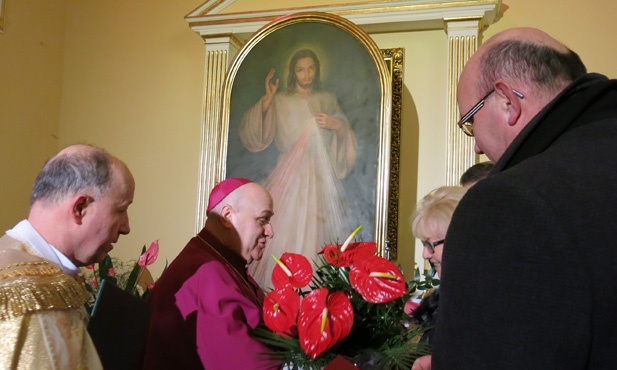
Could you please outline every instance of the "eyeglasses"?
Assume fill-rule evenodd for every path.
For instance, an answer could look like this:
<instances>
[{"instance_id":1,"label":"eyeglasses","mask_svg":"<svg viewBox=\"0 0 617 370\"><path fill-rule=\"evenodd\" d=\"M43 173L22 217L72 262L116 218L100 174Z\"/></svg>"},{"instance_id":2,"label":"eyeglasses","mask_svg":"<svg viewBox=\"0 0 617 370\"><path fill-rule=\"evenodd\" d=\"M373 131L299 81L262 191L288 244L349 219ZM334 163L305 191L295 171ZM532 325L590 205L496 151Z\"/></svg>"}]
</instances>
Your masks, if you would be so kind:
<instances>
[{"instance_id":1,"label":"eyeglasses","mask_svg":"<svg viewBox=\"0 0 617 370\"><path fill-rule=\"evenodd\" d=\"M444 244L445 240L446 239L442 239L442 240L431 242L427 240L426 241L422 241L423 247L429 249L430 253L434 253L434 248L440 245Z\"/></svg>"},{"instance_id":2,"label":"eyeglasses","mask_svg":"<svg viewBox=\"0 0 617 370\"><path fill-rule=\"evenodd\" d=\"M474 116L484 105L486 100L496 89L491 89L485 96L464 115L462 117L457 124L467 136L474 137L473 125L474 121ZM518 98L522 99L524 98L523 94L513 89L513 92Z\"/></svg>"},{"instance_id":3,"label":"eyeglasses","mask_svg":"<svg viewBox=\"0 0 617 370\"><path fill-rule=\"evenodd\" d=\"M462 117L458 122L458 125L467 136L473 137L474 135L473 130L474 116L484 105L486 99L496 90L491 89L485 96L464 115Z\"/></svg>"}]
</instances>

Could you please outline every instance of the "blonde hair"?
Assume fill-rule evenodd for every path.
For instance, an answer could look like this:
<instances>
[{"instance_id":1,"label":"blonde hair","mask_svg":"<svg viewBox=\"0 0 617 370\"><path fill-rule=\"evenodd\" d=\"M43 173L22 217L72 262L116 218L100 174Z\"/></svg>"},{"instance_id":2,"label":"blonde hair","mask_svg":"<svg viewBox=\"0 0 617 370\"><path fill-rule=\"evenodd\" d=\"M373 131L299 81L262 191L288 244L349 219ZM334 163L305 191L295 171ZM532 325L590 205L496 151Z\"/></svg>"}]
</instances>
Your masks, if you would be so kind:
<instances>
[{"instance_id":1,"label":"blonde hair","mask_svg":"<svg viewBox=\"0 0 617 370\"><path fill-rule=\"evenodd\" d=\"M459 186L443 186L432 191L423 198L418 204L410 219L412 231L415 237L420 239L425 240L434 235L445 235L455 209L467 190L466 188Z\"/></svg>"}]
</instances>

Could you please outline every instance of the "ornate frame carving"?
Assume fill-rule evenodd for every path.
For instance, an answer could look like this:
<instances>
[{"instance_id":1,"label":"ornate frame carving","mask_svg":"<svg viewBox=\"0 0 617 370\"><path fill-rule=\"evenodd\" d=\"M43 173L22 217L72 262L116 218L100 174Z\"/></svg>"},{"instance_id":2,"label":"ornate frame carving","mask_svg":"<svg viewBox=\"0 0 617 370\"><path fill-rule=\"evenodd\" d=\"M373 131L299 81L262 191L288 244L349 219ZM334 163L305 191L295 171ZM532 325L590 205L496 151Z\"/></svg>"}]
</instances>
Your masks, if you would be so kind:
<instances>
[{"instance_id":1,"label":"ornate frame carving","mask_svg":"<svg viewBox=\"0 0 617 370\"><path fill-rule=\"evenodd\" d=\"M3 33L4 31L5 10L7 0L0 0L0 33Z\"/></svg>"},{"instance_id":2,"label":"ornate frame carving","mask_svg":"<svg viewBox=\"0 0 617 370\"><path fill-rule=\"evenodd\" d=\"M400 147L402 99L404 60L404 48L390 48L381 50L389 70L392 82L392 104L391 127L390 163L389 186L388 209L387 236L384 256L392 260L396 260L398 255L398 212L399 190Z\"/></svg>"}]
</instances>

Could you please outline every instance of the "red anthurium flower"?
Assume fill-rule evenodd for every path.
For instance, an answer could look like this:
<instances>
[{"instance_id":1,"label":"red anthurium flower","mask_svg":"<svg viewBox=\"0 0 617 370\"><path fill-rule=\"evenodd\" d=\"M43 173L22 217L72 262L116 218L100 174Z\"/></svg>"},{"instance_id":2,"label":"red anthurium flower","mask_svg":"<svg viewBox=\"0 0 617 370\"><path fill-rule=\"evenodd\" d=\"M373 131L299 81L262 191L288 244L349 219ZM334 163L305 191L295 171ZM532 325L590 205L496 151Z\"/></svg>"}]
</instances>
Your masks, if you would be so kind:
<instances>
[{"instance_id":1,"label":"red anthurium flower","mask_svg":"<svg viewBox=\"0 0 617 370\"><path fill-rule=\"evenodd\" d=\"M323 248L322 252L327 262L332 265L338 267L348 267L360 260L375 256L377 250L375 242L358 242L348 244L346 250L343 251L334 245L327 245Z\"/></svg>"},{"instance_id":2,"label":"red anthurium flower","mask_svg":"<svg viewBox=\"0 0 617 370\"><path fill-rule=\"evenodd\" d=\"M329 244L324 246L321 252L318 253L325 255L324 256L324 257L329 264L339 267L338 262L341 254L340 250L338 246L333 244Z\"/></svg>"},{"instance_id":3,"label":"red anthurium flower","mask_svg":"<svg viewBox=\"0 0 617 370\"><path fill-rule=\"evenodd\" d=\"M346 240L341 247L341 250L342 252L346 251L347 246L349 245L357 233L362 229L362 225L360 225L352 232Z\"/></svg>"},{"instance_id":4,"label":"red anthurium flower","mask_svg":"<svg viewBox=\"0 0 617 370\"><path fill-rule=\"evenodd\" d=\"M399 298L406 293L405 281L401 272L393 262L381 257L375 256L357 262L353 266L349 274L349 280L352 285L365 300L371 303L384 303Z\"/></svg>"},{"instance_id":5,"label":"red anthurium flower","mask_svg":"<svg viewBox=\"0 0 617 370\"><path fill-rule=\"evenodd\" d=\"M351 243L356 234L362 229L362 226L358 226L350 235L344 243L339 247L336 245L331 244L325 246L321 252L326 260L329 264L338 267L349 267L356 261L375 255L376 251L376 244L373 242L369 242Z\"/></svg>"},{"instance_id":6,"label":"red anthurium flower","mask_svg":"<svg viewBox=\"0 0 617 370\"><path fill-rule=\"evenodd\" d=\"M159 250L159 243L157 239L156 241L152 242L148 249L143 253L141 255L138 260L138 265L143 268L152 264L155 262L158 256Z\"/></svg>"},{"instance_id":7,"label":"red anthurium flower","mask_svg":"<svg viewBox=\"0 0 617 370\"><path fill-rule=\"evenodd\" d=\"M268 293L264 300L263 314L264 322L269 329L278 334L284 335L295 336L297 333L296 321L300 305L300 296L289 284L280 288L276 289Z\"/></svg>"},{"instance_id":8,"label":"red anthurium flower","mask_svg":"<svg viewBox=\"0 0 617 370\"><path fill-rule=\"evenodd\" d=\"M279 288L288 285L290 285L295 288L303 288L311 281L313 274L313 269L308 259L302 255L293 253L284 253L279 260L273 254L272 256L278 264L273 268L272 278L272 282L275 288Z\"/></svg>"},{"instance_id":9,"label":"red anthurium flower","mask_svg":"<svg viewBox=\"0 0 617 370\"><path fill-rule=\"evenodd\" d=\"M319 288L314 290L303 299L298 320L298 328L300 344L303 350L313 359L349 335L353 324L354 319L353 308L346 294L342 292L335 292L330 295L326 288Z\"/></svg>"}]
</instances>

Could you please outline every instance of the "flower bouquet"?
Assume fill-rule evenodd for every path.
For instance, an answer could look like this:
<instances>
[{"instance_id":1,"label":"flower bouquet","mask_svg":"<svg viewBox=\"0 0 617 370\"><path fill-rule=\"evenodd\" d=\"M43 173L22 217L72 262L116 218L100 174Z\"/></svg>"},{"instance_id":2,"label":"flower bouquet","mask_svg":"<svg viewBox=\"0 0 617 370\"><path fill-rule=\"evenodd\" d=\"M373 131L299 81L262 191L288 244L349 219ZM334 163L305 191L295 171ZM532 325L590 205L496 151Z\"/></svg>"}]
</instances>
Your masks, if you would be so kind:
<instances>
[{"instance_id":1,"label":"flower bouquet","mask_svg":"<svg viewBox=\"0 0 617 370\"><path fill-rule=\"evenodd\" d=\"M158 256L159 250L159 246L158 239L150 244L148 248L144 245L138 261L132 260L128 262L124 262L118 258L107 255L102 262L86 266L83 274L86 288L91 295L91 299L87 303L90 310L96 299L99 287L103 280L110 282L133 295L143 300L146 299L154 285L154 280L147 268L155 262Z\"/></svg>"},{"instance_id":2,"label":"flower bouquet","mask_svg":"<svg viewBox=\"0 0 617 370\"><path fill-rule=\"evenodd\" d=\"M254 336L272 349L270 356L290 369L323 369L336 358L341 356L362 370L375 369L410 369L415 358L430 353L428 345L416 343L424 330L420 328L412 329L409 324L410 320L403 308L417 287L415 281L407 283L398 267L390 261L376 255L377 250L375 242L351 242L361 227L358 227L342 245L333 244L325 246L321 252L315 273L307 258L299 254L285 253L279 258L274 257L277 263L272 275L274 289L267 294L264 303L264 323L267 328L259 327L254 332Z\"/></svg>"}]
</instances>

